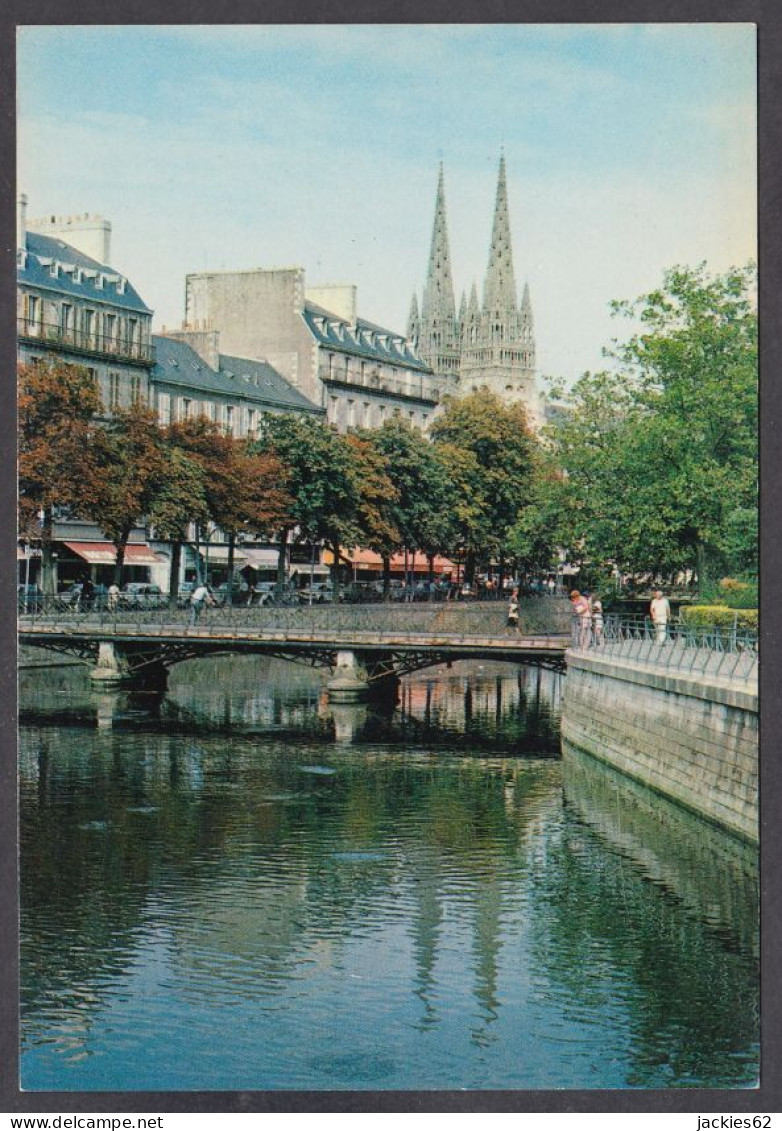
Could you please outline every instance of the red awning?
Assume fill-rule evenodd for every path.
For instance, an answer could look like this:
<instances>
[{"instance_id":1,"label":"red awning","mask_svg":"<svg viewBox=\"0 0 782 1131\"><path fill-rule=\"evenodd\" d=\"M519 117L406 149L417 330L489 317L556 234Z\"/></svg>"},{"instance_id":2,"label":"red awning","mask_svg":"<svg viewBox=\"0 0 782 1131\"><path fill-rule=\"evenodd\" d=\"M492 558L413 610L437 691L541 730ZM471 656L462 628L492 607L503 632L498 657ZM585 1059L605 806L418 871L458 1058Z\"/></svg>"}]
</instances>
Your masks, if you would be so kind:
<instances>
[{"instance_id":1,"label":"red awning","mask_svg":"<svg viewBox=\"0 0 782 1131\"><path fill-rule=\"evenodd\" d=\"M99 564L114 565L116 561L116 551L113 544L104 542L65 542L62 543L83 559L90 564ZM130 543L126 546L124 564L130 566L151 566L159 564L165 560L155 553L147 544Z\"/></svg>"},{"instance_id":2,"label":"red awning","mask_svg":"<svg viewBox=\"0 0 782 1131\"><path fill-rule=\"evenodd\" d=\"M382 571L383 565L381 556L373 551L362 549L347 550L340 548L340 559L346 563L357 569ZM407 569L416 573L428 573L429 569L428 557L419 551L415 556L414 563L412 554L408 554ZM451 560L437 554L434 559L434 572L438 574L455 572L457 567ZM405 558L404 553L399 553L392 556L390 564L392 572L402 572L405 568ZM324 550L323 555L324 563L333 564L333 556L328 550Z\"/></svg>"}]
</instances>

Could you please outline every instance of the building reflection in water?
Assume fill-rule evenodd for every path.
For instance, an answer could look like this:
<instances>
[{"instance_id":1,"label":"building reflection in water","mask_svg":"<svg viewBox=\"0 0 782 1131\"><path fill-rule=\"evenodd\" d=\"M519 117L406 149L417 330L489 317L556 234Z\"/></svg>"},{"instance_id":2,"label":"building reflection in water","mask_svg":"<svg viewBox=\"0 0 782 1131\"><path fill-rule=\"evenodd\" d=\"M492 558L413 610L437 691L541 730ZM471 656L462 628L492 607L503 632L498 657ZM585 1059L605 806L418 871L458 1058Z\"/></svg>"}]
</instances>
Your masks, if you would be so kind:
<instances>
[{"instance_id":1,"label":"building reflection in water","mask_svg":"<svg viewBox=\"0 0 782 1131\"><path fill-rule=\"evenodd\" d=\"M40 696L38 722L23 728L21 759L23 1079L28 1088L329 1087L590 1087L751 1084L757 1065L757 885L749 854L615 778L573 751L557 758L558 676L529 669L439 669L404 680L397 705L330 708L312 672L256 661L190 665L145 715L140 701L119 697L115 706L60 678ZM28 719L37 706L28 684Z\"/></svg>"}]
</instances>

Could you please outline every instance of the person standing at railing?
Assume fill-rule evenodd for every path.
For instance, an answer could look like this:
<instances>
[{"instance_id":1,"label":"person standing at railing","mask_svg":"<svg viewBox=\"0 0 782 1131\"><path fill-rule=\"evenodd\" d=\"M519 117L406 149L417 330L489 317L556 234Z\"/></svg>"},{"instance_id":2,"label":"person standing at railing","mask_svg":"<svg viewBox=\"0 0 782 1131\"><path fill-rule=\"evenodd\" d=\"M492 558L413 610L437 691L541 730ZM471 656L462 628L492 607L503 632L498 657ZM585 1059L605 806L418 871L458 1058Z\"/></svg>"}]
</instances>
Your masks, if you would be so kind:
<instances>
[{"instance_id":1,"label":"person standing at railing","mask_svg":"<svg viewBox=\"0 0 782 1131\"><path fill-rule=\"evenodd\" d=\"M120 592L119 588L116 583L113 582L108 588L107 595L107 607L109 612L114 612L118 608Z\"/></svg>"},{"instance_id":2,"label":"person standing at railing","mask_svg":"<svg viewBox=\"0 0 782 1131\"><path fill-rule=\"evenodd\" d=\"M582 648L588 647L591 629L592 614L588 598L577 590L573 590L570 595L574 619L573 624L573 642L575 647Z\"/></svg>"},{"instance_id":3,"label":"person standing at railing","mask_svg":"<svg viewBox=\"0 0 782 1131\"><path fill-rule=\"evenodd\" d=\"M667 629L670 618L670 605L668 600L660 589L654 591L653 598L650 604L650 615L655 631L655 641L658 643L664 643L667 638Z\"/></svg>"},{"instance_id":4,"label":"person standing at railing","mask_svg":"<svg viewBox=\"0 0 782 1131\"><path fill-rule=\"evenodd\" d=\"M598 595L594 595L591 600L591 613L592 635L594 645L598 646L603 642L604 630L604 616L602 603Z\"/></svg>"}]
</instances>

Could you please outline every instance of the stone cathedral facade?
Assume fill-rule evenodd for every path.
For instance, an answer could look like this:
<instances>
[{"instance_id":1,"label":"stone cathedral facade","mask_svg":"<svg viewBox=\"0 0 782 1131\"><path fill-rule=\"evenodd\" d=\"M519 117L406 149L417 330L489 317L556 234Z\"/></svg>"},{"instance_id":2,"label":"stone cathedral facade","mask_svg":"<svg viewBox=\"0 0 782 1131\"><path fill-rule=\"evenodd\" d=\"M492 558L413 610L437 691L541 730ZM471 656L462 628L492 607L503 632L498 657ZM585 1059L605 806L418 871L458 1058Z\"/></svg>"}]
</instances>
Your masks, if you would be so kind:
<instances>
[{"instance_id":1,"label":"stone cathedral facade","mask_svg":"<svg viewBox=\"0 0 782 1131\"><path fill-rule=\"evenodd\" d=\"M527 409L531 425L540 422L541 408L535 378L535 342L533 316L529 288L525 282L520 304L518 303L513 263L505 159L503 154L500 164L488 265L481 302L474 282L468 300L463 293L457 314L455 303L447 228L443 169L441 163L437 189L434 224L427 276L420 307L414 293L408 323L408 336L419 354L441 378L445 378L455 393L466 393L482 387L488 388L507 403L522 402Z\"/></svg>"}]
</instances>

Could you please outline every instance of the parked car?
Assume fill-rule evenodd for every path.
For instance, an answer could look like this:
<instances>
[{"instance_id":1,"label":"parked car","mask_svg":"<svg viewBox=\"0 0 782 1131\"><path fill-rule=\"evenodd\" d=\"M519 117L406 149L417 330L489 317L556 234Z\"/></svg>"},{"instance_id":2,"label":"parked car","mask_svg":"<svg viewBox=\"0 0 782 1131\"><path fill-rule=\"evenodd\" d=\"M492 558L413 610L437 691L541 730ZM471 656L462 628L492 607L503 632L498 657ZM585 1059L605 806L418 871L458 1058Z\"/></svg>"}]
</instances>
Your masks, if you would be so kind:
<instances>
[{"instance_id":1,"label":"parked car","mask_svg":"<svg viewBox=\"0 0 782 1131\"><path fill-rule=\"evenodd\" d=\"M43 595L41 590L37 584L20 584L18 587L18 610L24 612L29 612L40 611L43 606Z\"/></svg>"},{"instance_id":2,"label":"parked car","mask_svg":"<svg viewBox=\"0 0 782 1131\"><path fill-rule=\"evenodd\" d=\"M127 584L120 590L119 601L120 607L138 609L159 609L165 607L168 599L159 586L147 583L132 582Z\"/></svg>"},{"instance_id":3,"label":"parked car","mask_svg":"<svg viewBox=\"0 0 782 1131\"><path fill-rule=\"evenodd\" d=\"M333 586L330 580L323 582L313 582L312 585L306 585L298 591L298 599L301 604L320 604L333 602Z\"/></svg>"}]
</instances>

